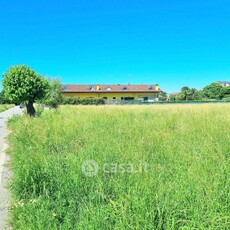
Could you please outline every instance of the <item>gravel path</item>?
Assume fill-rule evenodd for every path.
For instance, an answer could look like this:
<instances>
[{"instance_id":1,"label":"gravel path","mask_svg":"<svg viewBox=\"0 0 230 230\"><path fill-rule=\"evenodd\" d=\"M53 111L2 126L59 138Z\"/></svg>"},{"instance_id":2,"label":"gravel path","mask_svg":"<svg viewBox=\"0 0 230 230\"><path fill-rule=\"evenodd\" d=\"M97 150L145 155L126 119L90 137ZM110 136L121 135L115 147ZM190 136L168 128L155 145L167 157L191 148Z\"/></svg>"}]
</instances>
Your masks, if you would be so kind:
<instances>
[{"instance_id":1,"label":"gravel path","mask_svg":"<svg viewBox=\"0 0 230 230\"><path fill-rule=\"evenodd\" d=\"M21 115L22 113L21 109L17 106L1 113L0 114L0 230L9 229L7 225L7 211L9 203L9 193L6 188L7 183L10 177L10 173L6 166L5 165L9 160L9 156L5 155L5 151L7 147L6 141L5 139L9 133L9 131L6 127L6 123L8 119L14 115L18 115L17 114Z\"/></svg>"}]
</instances>

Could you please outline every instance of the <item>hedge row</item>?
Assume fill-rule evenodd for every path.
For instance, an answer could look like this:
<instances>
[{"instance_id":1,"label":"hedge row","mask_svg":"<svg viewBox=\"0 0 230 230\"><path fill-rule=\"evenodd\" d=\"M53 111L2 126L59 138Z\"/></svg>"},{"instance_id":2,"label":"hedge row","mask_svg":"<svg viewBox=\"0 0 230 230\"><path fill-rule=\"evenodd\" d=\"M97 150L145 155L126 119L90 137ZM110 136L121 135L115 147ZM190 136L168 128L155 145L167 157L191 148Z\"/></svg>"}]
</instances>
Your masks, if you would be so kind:
<instances>
[{"instance_id":1,"label":"hedge row","mask_svg":"<svg viewBox=\"0 0 230 230\"><path fill-rule=\"evenodd\" d=\"M120 104L190 104L209 103L223 103L230 102L229 98L225 98L225 100L216 100L200 101L196 100L192 101L167 101L149 102L131 101L121 101L117 103ZM101 105L105 104L105 101L102 99L95 99L91 98L87 99L81 99L70 97L64 97L63 100L62 104L79 105Z\"/></svg>"},{"instance_id":2,"label":"hedge row","mask_svg":"<svg viewBox=\"0 0 230 230\"><path fill-rule=\"evenodd\" d=\"M100 105L105 104L104 100L102 99L92 99L94 98L90 99L92 98L88 99L81 99L69 97L64 97L63 102L63 104L79 105Z\"/></svg>"}]
</instances>

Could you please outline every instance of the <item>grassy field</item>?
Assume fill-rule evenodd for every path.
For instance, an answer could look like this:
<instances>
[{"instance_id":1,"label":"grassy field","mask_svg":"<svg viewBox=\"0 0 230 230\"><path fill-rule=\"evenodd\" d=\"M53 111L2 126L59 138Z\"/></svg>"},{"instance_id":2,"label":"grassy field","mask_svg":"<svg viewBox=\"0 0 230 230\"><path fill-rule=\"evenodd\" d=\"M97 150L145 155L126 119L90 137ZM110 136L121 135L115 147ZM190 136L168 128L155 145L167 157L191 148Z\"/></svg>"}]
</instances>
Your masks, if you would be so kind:
<instances>
[{"instance_id":1,"label":"grassy field","mask_svg":"<svg viewBox=\"0 0 230 230\"><path fill-rule=\"evenodd\" d=\"M14 105L6 104L0 104L0 112L2 112L11 108L15 106Z\"/></svg>"},{"instance_id":2,"label":"grassy field","mask_svg":"<svg viewBox=\"0 0 230 230\"><path fill-rule=\"evenodd\" d=\"M198 229L229 229L230 223L230 166L230 105L167 105L163 106L79 106L75 107L65 106L56 111L45 111L39 118L14 117L8 125L13 131L10 136L10 151L12 162L13 178L10 186L13 198L11 213L11 223L14 229L112 229L181 229L185 230Z\"/></svg>"}]
</instances>

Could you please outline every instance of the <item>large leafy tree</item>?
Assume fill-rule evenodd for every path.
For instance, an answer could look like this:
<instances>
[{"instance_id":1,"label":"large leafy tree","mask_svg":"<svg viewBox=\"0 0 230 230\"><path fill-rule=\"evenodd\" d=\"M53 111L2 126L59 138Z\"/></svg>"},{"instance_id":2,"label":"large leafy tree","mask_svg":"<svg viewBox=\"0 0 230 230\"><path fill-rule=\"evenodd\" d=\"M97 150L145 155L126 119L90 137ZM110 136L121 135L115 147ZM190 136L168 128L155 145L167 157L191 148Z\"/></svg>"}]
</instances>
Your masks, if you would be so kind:
<instances>
[{"instance_id":1,"label":"large leafy tree","mask_svg":"<svg viewBox=\"0 0 230 230\"><path fill-rule=\"evenodd\" d=\"M188 101L188 98L190 94L190 88L186 86L182 87L180 95L178 98L180 99L178 100L182 99L180 100L184 100Z\"/></svg>"},{"instance_id":2,"label":"large leafy tree","mask_svg":"<svg viewBox=\"0 0 230 230\"><path fill-rule=\"evenodd\" d=\"M195 100L196 98L196 94L197 90L194 88L190 88L186 86L184 86L181 90L180 95L179 93L176 97L176 100L183 101Z\"/></svg>"},{"instance_id":3,"label":"large leafy tree","mask_svg":"<svg viewBox=\"0 0 230 230\"><path fill-rule=\"evenodd\" d=\"M203 92L206 97L206 98L211 99L222 99L224 94L223 93L223 86L221 84L214 82L209 85L205 87L204 86Z\"/></svg>"},{"instance_id":4,"label":"large leafy tree","mask_svg":"<svg viewBox=\"0 0 230 230\"><path fill-rule=\"evenodd\" d=\"M204 99L205 95L204 97L204 94L202 90L197 90L194 92L194 96L193 99L196 100L200 101Z\"/></svg>"},{"instance_id":5,"label":"large leafy tree","mask_svg":"<svg viewBox=\"0 0 230 230\"><path fill-rule=\"evenodd\" d=\"M223 96L230 96L230 86L226 86L228 87L224 87L223 86L222 91Z\"/></svg>"},{"instance_id":6,"label":"large leafy tree","mask_svg":"<svg viewBox=\"0 0 230 230\"><path fill-rule=\"evenodd\" d=\"M47 105L52 108L58 108L58 107L63 101L63 97L62 93L63 91L63 87L60 80L58 79L49 79L49 90L46 96L41 102L46 105Z\"/></svg>"},{"instance_id":7,"label":"large leafy tree","mask_svg":"<svg viewBox=\"0 0 230 230\"><path fill-rule=\"evenodd\" d=\"M13 66L9 68L7 72L3 74L3 84L4 94L9 100L14 102L17 103L25 103L27 108L27 112L30 116L34 116L35 114L35 110L33 105L35 101L41 99L46 95L47 91L49 88L49 82L42 76L38 74L27 66L25 65L21 65L17 66Z\"/></svg>"}]
</instances>

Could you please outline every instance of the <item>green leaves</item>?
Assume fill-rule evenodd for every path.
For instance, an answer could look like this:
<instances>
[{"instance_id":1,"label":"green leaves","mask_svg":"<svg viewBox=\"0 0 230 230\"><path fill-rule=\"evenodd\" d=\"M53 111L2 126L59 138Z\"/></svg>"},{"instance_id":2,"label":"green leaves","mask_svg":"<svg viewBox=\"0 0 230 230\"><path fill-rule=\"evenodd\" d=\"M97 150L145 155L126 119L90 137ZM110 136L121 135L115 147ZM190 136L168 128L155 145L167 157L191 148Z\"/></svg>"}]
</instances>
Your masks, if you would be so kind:
<instances>
[{"instance_id":1,"label":"green leaves","mask_svg":"<svg viewBox=\"0 0 230 230\"><path fill-rule=\"evenodd\" d=\"M47 91L46 96L43 101L40 102L45 103L43 104L47 105L52 108L58 108L59 105L62 104L63 100L62 91L62 85L60 80L58 79L50 79L49 82L49 87Z\"/></svg>"},{"instance_id":2,"label":"green leaves","mask_svg":"<svg viewBox=\"0 0 230 230\"><path fill-rule=\"evenodd\" d=\"M224 96L230 96L230 86L226 86L228 87L223 87L222 90L222 94L223 92Z\"/></svg>"},{"instance_id":3,"label":"green leaves","mask_svg":"<svg viewBox=\"0 0 230 230\"><path fill-rule=\"evenodd\" d=\"M218 83L215 82L205 87L203 90L205 96L210 99L222 99L224 94L223 93L223 87Z\"/></svg>"},{"instance_id":4,"label":"green leaves","mask_svg":"<svg viewBox=\"0 0 230 230\"><path fill-rule=\"evenodd\" d=\"M15 103L28 102L29 100L34 102L35 100L42 99L45 95L49 85L48 81L42 76L38 74L27 66L25 65L21 65L17 66L11 66L7 72L3 74L3 86L6 98L15 102Z\"/></svg>"}]
</instances>

